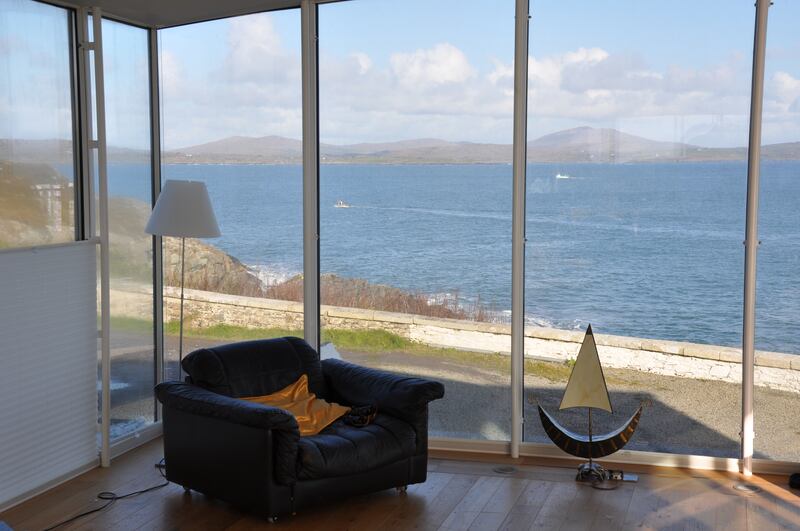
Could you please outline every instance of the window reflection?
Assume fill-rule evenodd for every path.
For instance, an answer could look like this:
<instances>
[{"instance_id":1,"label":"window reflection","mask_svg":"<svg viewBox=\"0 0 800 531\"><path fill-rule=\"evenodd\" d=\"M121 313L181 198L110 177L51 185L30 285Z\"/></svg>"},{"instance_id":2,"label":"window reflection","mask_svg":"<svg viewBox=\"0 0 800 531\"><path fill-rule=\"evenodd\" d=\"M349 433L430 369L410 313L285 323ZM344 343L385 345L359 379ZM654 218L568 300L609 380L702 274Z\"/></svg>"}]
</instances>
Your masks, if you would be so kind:
<instances>
[{"instance_id":1,"label":"window reflection","mask_svg":"<svg viewBox=\"0 0 800 531\"><path fill-rule=\"evenodd\" d=\"M71 13L67 10L28 0L1 0L0 5L0 129L0 248L21 247L75 240L75 198L73 152L73 125L70 59L70 37Z\"/></svg>"},{"instance_id":2,"label":"window reflection","mask_svg":"<svg viewBox=\"0 0 800 531\"><path fill-rule=\"evenodd\" d=\"M572 430L587 433L586 410L557 410L586 325L592 324L615 414L593 414L596 432L608 432L620 427L642 402L649 404L627 449L673 453L736 457L739 451L743 249L744 208L754 10L752 4L719 2L652 5L645 9L611 9L609 4L584 3L584 26L557 2L535 2L537 16L530 42L526 289L525 441L548 442L535 407L539 403ZM684 8L691 8L705 24L687 23ZM724 34L729 37L709 42L708 34ZM712 14L725 9L724 21Z\"/></svg>"},{"instance_id":3,"label":"window reflection","mask_svg":"<svg viewBox=\"0 0 800 531\"><path fill-rule=\"evenodd\" d=\"M103 20L103 45L109 200L108 204L109 222L111 313L111 440L131 434L154 422L155 406L152 389L155 384L155 352L153 322L153 265L152 238L143 231L151 209L152 186L150 142L149 54L147 30L108 20Z\"/></svg>"}]
</instances>

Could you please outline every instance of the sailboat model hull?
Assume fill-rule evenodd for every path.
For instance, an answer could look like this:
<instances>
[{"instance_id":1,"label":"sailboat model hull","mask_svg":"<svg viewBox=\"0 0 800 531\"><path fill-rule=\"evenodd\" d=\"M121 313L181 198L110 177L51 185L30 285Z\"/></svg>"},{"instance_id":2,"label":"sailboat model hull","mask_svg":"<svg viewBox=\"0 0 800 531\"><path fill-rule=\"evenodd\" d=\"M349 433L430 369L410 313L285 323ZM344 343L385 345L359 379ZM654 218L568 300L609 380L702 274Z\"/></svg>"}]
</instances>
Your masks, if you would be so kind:
<instances>
[{"instance_id":1,"label":"sailboat model hull","mask_svg":"<svg viewBox=\"0 0 800 531\"><path fill-rule=\"evenodd\" d=\"M611 454L623 448L630 439L637 428L642 410L641 405L622 428L604 435L592 436L591 443L588 436L577 434L563 427L540 406L538 406L540 418L546 433L553 443L565 452L574 456L587 459L600 458Z\"/></svg>"}]
</instances>

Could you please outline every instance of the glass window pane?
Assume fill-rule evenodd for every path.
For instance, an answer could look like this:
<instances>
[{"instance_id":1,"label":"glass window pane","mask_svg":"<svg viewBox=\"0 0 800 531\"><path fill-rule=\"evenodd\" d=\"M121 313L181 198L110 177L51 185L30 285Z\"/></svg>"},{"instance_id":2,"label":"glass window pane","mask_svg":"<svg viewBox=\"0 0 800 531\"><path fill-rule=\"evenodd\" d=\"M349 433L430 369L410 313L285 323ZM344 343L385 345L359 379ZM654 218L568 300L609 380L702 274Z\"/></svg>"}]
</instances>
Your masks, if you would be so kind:
<instances>
[{"instance_id":1,"label":"glass window pane","mask_svg":"<svg viewBox=\"0 0 800 531\"><path fill-rule=\"evenodd\" d=\"M800 211L797 207L800 196L800 80L800 37L796 29L800 16L800 4L779 0L770 8L767 40L764 107L763 112L759 226L759 245L757 265L756 328L756 358L754 400L755 439L754 443L755 457L800 462L800 447L797 443L798 429L796 415L788 413L800 410L800 365L797 356L800 352L800 288L798 282L800 271Z\"/></svg>"},{"instance_id":2,"label":"glass window pane","mask_svg":"<svg viewBox=\"0 0 800 531\"><path fill-rule=\"evenodd\" d=\"M440 380L446 386L445 398L431 404L429 429L432 436L497 440L510 439L510 394L511 166L514 5L513 1L405 1L401 10L388 1L338 3L320 6L320 128L322 159L320 191L323 356L335 356L370 367Z\"/></svg>"},{"instance_id":3,"label":"glass window pane","mask_svg":"<svg viewBox=\"0 0 800 531\"><path fill-rule=\"evenodd\" d=\"M153 395L155 364L153 318L153 270L152 237L143 231L151 209L152 195L148 33L144 29L108 20L102 20L108 173L111 312L111 439L129 434L154 421L155 405Z\"/></svg>"},{"instance_id":4,"label":"glass window pane","mask_svg":"<svg viewBox=\"0 0 800 531\"><path fill-rule=\"evenodd\" d=\"M75 239L75 200L74 179L70 25L73 18L68 10L29 0L0 0L0 247L18 247L70 241Z\"/></svg>"},{"instance_id":5,"label":"glass window pane","mask_svg":"<svg viewBox=\"0 0 800 531\"><path fill-rule=\"evenodd\" d=\"M639 427L626 449L732 457L739 452L741 311L745 182L754 9L751 2L581 2L579 19L560 2L535 1L530 45L526 292L526 441L550 442L539 421L539 404L571 430L587 434L587 408L558 410L586 325L594 327L614 414L594 413L594 434L609 432L623 425L641 403L646 404Z\"/></svg>"},{"instance_id":6,"label":"glass window pane","mask_svg":"<svg viewBox=\"0 0 800 531\"><path fill-rule=\"evenodd\" d=\"M300 10L294 9L172 28L160 32L163 145L162 179L205 181L222 234L220 238L186 241L184 355L198 347L248 339L303 335L302 280L302 192ZM177 378L180 268L180 240L165 237L164 256L165 348L168 364L166 378Z\"/></svg>"}]
</instances>

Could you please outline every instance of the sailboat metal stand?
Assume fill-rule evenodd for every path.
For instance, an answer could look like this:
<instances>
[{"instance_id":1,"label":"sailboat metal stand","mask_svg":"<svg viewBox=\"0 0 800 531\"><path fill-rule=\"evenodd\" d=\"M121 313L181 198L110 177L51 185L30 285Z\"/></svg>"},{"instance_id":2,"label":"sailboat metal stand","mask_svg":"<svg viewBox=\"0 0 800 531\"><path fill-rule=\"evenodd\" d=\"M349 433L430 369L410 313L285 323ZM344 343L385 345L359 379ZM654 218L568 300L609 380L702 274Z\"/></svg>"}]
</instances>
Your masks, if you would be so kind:
<instances>
[{"instance_id":1,"label":"sailboat metal stand","mask_svg":"<svg viewBox=\"0 0 800 531\"><path fill-rule=\"evenodd\" d=\"M609 479L608 471L603 467L597 463L590 461L591 462L581 464L578 468L578 471L576 477L576 481L593 483L605 481Z\"/></svg>"},{"instance_id":2,"label":"sailboat metal stand","mask_svg":"<svg viewBox=\"0 0 800 531\"><path fill-rule=\"evenodd\" d=\"M627 474L621 470L610 470L593 461L592 453L590 453L588 463L579 464L576 481L583 483L587 483L596 488L603 490L612 490L617 487L620 482L638 482L638 475L634 474ZM590 452L593 448L593 442L592 409L590 406L588 417L588 435Z\"/></svg>"},{"instance_id":3,"label":"sailboat metal stand","mask_svg":"<svg viewBox=\"0 0 800 531\"><path fill-rule=\"evenodd\" d=\"M578 468L578 472L576 476L576 481L594 483L605 481L609 479L609 475L607 471L604 467L593 461L591 453L589 454L589 462L581 464ZM592 409L593 407L588 407L588 430L589 446L591 449L593 442Z\"/></svg>"}]
</instances>

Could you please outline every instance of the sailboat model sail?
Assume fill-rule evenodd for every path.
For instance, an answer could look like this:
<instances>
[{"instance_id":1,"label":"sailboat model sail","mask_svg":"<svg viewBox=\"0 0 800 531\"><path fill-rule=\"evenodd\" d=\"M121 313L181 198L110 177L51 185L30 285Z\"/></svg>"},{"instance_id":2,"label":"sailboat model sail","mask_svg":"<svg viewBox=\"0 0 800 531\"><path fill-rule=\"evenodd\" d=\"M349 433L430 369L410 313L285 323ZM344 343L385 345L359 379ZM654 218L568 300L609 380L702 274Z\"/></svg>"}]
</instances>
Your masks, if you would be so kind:
<instances>
[{"instance_id":1,"label":"sailboat model sail","mask_svg":"<svg viewBox=\"0 0 800 531\"><path fill-rule=\"evenodd\" d=\"M608 392L591 326L589 325L572 371L563 397L559 409L565 409L579 407L590 407L612 412L612 409Z\"/></svg>"},{"instance_id":2,"label":"sailboat model sail","mask_svg":"<svg viewBox=\"0 0 800 531\"><path fill-rule=\"evenodd\" d=\"M622 448L631 438L638 425L642 410L641 405L622 427L610 433L596 435L591 432L591 407L613 412L610 401L591 326L587 330L563 397L559 409L582 407L589 408L589 436L583 436L566 429L562 426L548 413L542 407L538 406L541 422L549 438L565 452L575 456L590 459L588 469L594 471L591 459L606 456Z\"/></svg>"}]
</instances>

